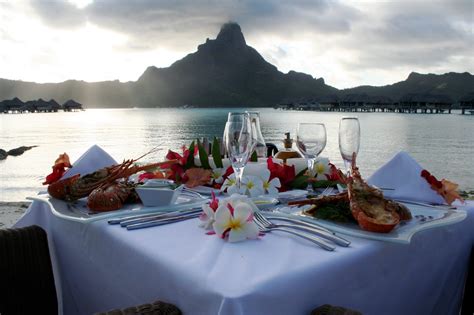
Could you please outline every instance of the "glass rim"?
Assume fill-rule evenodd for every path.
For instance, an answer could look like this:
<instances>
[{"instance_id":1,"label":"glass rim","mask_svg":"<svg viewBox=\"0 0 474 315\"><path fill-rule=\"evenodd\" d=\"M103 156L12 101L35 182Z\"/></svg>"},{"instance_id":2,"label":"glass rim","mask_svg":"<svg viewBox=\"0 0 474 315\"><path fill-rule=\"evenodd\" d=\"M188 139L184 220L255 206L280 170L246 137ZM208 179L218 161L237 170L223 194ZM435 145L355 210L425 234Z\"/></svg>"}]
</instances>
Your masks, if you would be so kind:
<instances>
[{"instance_id":1,"label":"glass rim","mask_svg":"<svg viewBox=\"0 0 474 315\"><path fill-rule=\"evenodd\" d=\"M354 119L358 120L358 117L356 116L345 116L341 117L341 120L348 119Z\"/></svg>"},{"instance_id":2,"label":"glass rim","mask_svg":"<svg viewBox=\"0 0 474 315\"><path fill-rule=\"evenodd\" d=\"M308 122L304 122L302 123L298 123L298 127L300 125L321 125L325 126L325 124L323 123L314 123Z\"/></svg>"}]
</instances>

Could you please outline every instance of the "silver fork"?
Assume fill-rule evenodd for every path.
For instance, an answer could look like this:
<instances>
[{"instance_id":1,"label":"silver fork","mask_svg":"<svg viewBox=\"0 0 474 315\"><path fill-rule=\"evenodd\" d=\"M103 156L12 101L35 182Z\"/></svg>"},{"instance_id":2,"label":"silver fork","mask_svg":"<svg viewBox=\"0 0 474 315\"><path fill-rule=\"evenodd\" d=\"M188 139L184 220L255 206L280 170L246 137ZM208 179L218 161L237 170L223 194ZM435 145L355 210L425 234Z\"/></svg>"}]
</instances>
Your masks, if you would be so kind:
<instances>
[{"instance_id":1,"label":"silver fork","mask_svg":"<svg viewBox=\"0 0 474 315\"><path fill-rule=\"evenodd\" d=\"M258 220L254 219L254 221L256 224L260 232L265 233L267 233L273 231L280 231L292 234L300 237L312 242L317 245L326 250L330 251L334 251L335 247L325 241L324 240L314 236L305 233L301 233L293 230L281 227L271 227L273 228L266 227L260 222Z\"/></svg>"},{"instance_id":2,"label":"silver fork","mask_svg":"<svg viewBox=\"0 0 474 315\"><path fill-rule=\"evenodd\" d=\"M306 225L294 224L277 224L270 221L266 218L260 213L256 211L254 214L254 218L258 221L264 226L268 228L280 228L278 227L285 228L294 229L321 237L331 241L341 246L348 247L351 242L341 237L337 236L332 233Z\"/></svg>"}]
</instances>

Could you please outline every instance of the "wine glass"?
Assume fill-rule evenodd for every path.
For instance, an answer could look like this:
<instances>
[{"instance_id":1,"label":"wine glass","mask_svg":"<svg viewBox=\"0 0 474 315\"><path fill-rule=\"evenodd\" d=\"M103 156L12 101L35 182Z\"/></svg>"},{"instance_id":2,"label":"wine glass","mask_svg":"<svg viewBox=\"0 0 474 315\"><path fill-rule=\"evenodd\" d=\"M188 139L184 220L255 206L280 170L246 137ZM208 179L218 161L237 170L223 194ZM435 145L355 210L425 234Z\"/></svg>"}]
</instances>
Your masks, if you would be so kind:
<instances>
[{"instance_id":1,"label":"wine glass","mask_svg":"<svg viewBox=\"0 0 474 315\"><path fill-rule=\"evenodd\" d=\"M359 121L357 117L343 117L340 122L339 127L339 149L344 162L347 174L351 175L350 174L351 166L353 160L356 156L359 150L360 142L360 128Z\"/></svg>"},{"instance_id":2,"label":"wine glass","mask_svg":"<svg viewBox=\"0 0 474 315\"><path fill-rule=\"evenodd\" d=\"M255 149L258 158L263 158L267 156L267 149L265 141L263 136L261 132L260 123L260 113L257 111L247 111L247 113L249 113L251 121L254 141L256 142Z\"/></svg>"},{"instance_id":3,"label":"wine glass","mask_svg":"<svg viewBox=\"0 0 474 315\"><path fill-rule=\"evenodd\" d=\"M296 146L302 155L307 159L308 167L310 178L314 178L314 163L316 159L319 155L324 149L326 145L327 138L325 125L321 123L299 123L297 130ZM310 180L308 182L307 190L314 193L314 189Z\"/></svg>"},{"instance_id":4,"label":"wine glass","mask_svg":"<svg viewBox=\"0 0 474 315\"><path fill-rule=\"evenodd\" d=\"M237 188L239 192L241 188L241 179L245 167L255 146L255 142L253 138L250 116L248 113L230 113L226 124L224 137L225 141L224 143L233 169L235 174Z\"/></svg>"}]
</instances>

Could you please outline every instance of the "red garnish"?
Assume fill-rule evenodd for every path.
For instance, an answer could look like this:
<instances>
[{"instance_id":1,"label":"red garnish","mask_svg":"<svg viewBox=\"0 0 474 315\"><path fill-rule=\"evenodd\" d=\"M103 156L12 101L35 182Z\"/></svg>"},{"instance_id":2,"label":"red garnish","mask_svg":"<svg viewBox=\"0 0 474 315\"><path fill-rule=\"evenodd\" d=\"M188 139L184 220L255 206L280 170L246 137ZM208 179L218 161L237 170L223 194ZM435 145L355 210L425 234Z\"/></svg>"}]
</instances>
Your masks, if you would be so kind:
<instances>
[{"instance_id":1,"label":"red garnish","mask_svg":"<svg viewBox=\"0 0 474 315\"><path fill-rule=\"evenodd\" d=\"M462 202L464 201L461 196L457 193L458 184L449 181L445 179L443 179L440 181L436 179L436 177L426 170L422 170L420 175L429 183L431 188L444 198L445 201L450 205L457 199Z\"/></svg>"},{"instance_id":2,"label":"red garnish","mask_svg":"<svg viewBox=\"0 0 474 315\"><path fill-rule=\"evenodd\" d=\"M70 162L69 157L65 152L64 154L60 154L58 158L55 161L55 163L52 168L53 170L51 174L47 175L46 180L41 184L45 185L48 185L57 181L63 176L66 171L66 168L71 168L72 166Z\"/></svg>"},{"instance_id":3,"label":"red garnish","mask_svg":"<svg viewBox=\"0 0 474 315\"><path fill-rule=\"evenodd\" d=\"M280 180L281 186L279 189L280 192L290 189L290 184L295 178L296 176L295 165L289 166L285 164L278 164L273 162L272 158L267 158L267 166L270 171L270 181L274 178L278 178Z\"/></svg>"}]
</instances>

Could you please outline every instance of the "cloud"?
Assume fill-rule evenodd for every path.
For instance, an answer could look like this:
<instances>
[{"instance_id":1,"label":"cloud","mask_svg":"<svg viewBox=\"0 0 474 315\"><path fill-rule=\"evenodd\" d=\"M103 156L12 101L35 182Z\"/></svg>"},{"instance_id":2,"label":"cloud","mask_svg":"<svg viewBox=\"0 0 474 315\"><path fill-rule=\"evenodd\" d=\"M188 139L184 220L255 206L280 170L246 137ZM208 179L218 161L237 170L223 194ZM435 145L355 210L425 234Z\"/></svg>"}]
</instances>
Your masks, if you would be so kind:
<instances>
[{"instance_id":1,"label":"cloud","mask_svg":"<svg viewBox=\"0 0 474 315\"><path fill-rule=\"evenodd\" d=\"M403 79L413 70L420 72L474 71L474 47L473 22L474 0L435 0L350 1L310 0L280 1L264 0L177 0L173 1L157 0L46 0L31 0L29 10L23 4L19 10L33 14L51 29L51 39L56 32L68 32L72 39L79 31L91 26L121 37L112 44L114 53L135 60L146 57L140 64L165 66L193 51L208 38L214 38L223 23L232 20L240 24L248 44L254 47L270 62L274 64L283 72L294 70L308 73L316 77L324 77L328 83L340 88L362 84L388 84ZM5 42L14 37L7 24L0 29L0 36ZM134 70L128 69L127 73L139 73L144 69ZM1 6L9 6L11 11L16 4L8 5L0 2ZM127 71L118 67L116 77L120 76L120 71ZM76 42L87 47L88 42L81 43L82 38Z\"/></svg>"},{"instance_id":2,"label":"cloud","mask_svg":"<svg viewBox=\"0 0 474 315\"><path fill-rule=\"evenodd\" d=\"M31 0L31 6L42 20L46 24L55 27L65 29L76 28L80 27L84 25L86 21L86 17L85 12L73 4L67 1L63 0Z\"/></svg>"}]
</instances>

